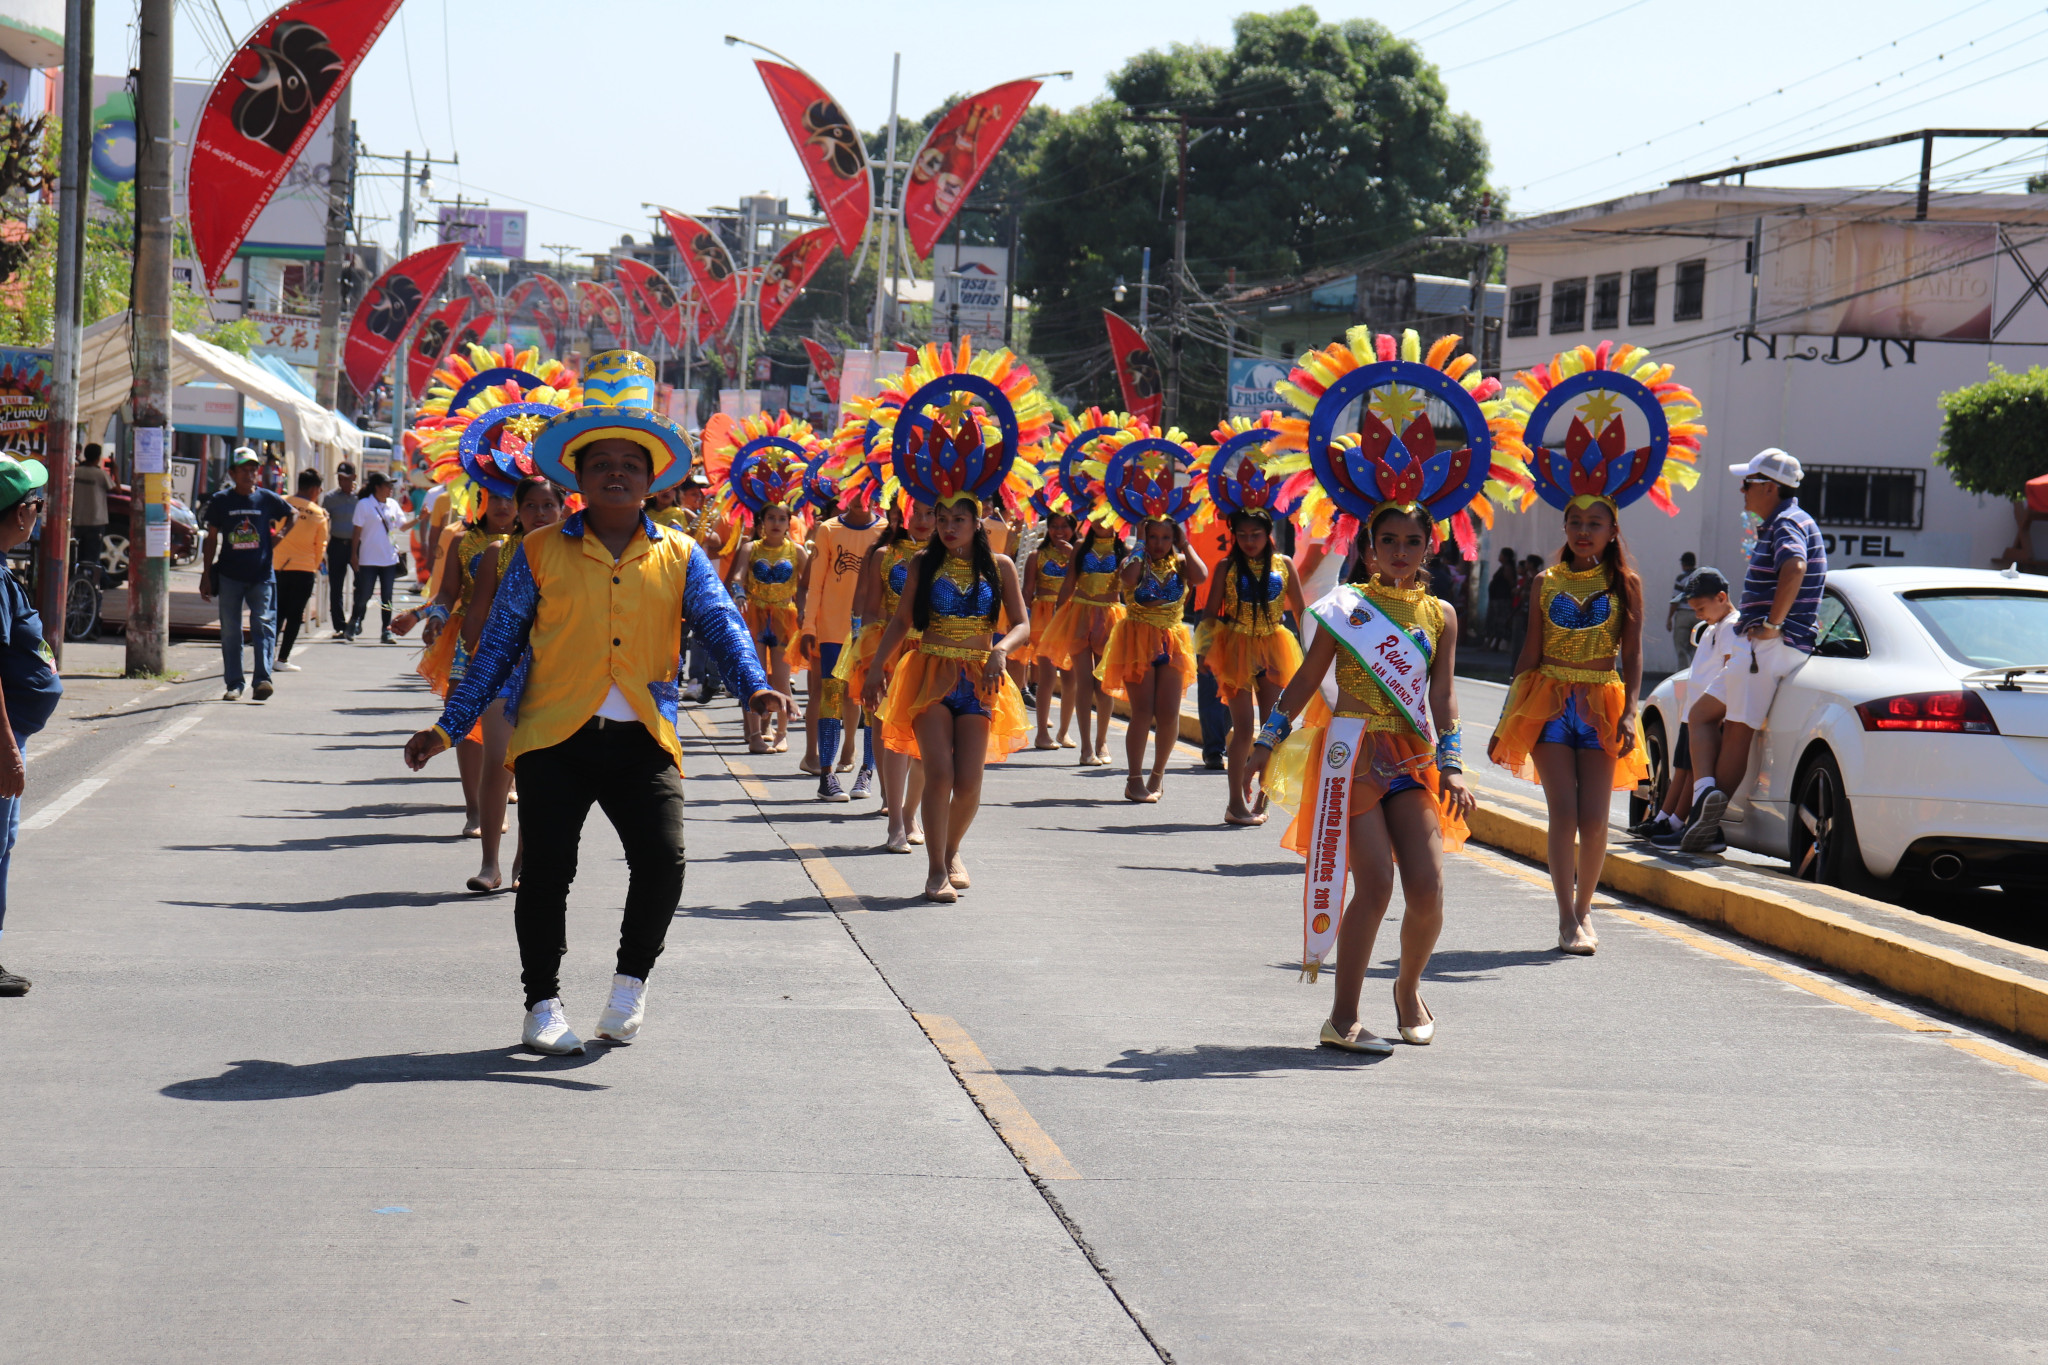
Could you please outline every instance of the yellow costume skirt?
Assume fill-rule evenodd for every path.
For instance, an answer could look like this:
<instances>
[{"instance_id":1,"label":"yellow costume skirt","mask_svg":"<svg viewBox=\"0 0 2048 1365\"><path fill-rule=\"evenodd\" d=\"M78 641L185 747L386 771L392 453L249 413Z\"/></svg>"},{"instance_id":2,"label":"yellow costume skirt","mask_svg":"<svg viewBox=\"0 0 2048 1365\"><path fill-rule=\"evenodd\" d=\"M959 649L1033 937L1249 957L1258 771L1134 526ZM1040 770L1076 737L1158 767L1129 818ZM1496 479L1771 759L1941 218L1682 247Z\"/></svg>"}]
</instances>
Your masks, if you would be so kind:
<instances>
[{"instance_id":1,"label":"yellow costume skirt","mask_svg":"<svg viewBox=\"0 0 2048 1365\"><path fill-rule=\"evenodd\" d=\"M1058 608L1047 624L1037 647L1037 657L1049 658L1060 671L1072 668L1076 656L1090 652L1099 622L1104 639L1125 616L1125 608L1119 604L1097 605L1070 598L1066 604Z\"/></svg>"},{"instance_id":2,"label":"yellow costume skirt","mask_svg":"<svg viewBox=\"0 0 2048 1365\"><path fill-rule=\"evenodd\" d=\"M1600 747L1617 760L1612 785L1614 790L1632 789L1648 776L1648 765L1640 742L1633 743L1626 754L1621 753L1621 720L1628 707L1625 685L1611 674L1606 681L1583 681L1586 670L1570 670L1581 675L1579 680L1559 676L1547 665L1519 674L1510 689L1488 750L1490 760L1529 781L1539 780L1531 756L1547 724L1565 717L1569 703L1577 720L1599 737Z\"/></svg>"},{"instance_id":3,"label":"yellow costume skirt","mask_svg":"<svg viewBox=\"0 0 2048 1365\"><path fill-rule=\"evenodd\" d=\"M1021 693L1006 672L994 687L983 686L979 680L986 661L956 659L929 654L920 648L907 652L893 669L879 715L884 743L889 750L920 757L914 726L918 718L933 705L945 705L956 714L985 714L992 720L986 762L999 762L1028 743L1034 725L1024 707Z\"/></svg>"},{"instance_id":4,"label":"yellow costume skirt","mask_svg":"<svg viewBox=\"0 0 2048 1365\"><path fill-rule=\"evenodd\" d=\"M794 672L809 668L812 662L800 651L801 622L794 604L760 604L749 600L742 605L742 615L757 646L772 645L783 650L789 668Z\"/></svg>"},{"instance_id":5,"label":"yellow costume skirt","mask_svg":"<svg viewBox=\"0 0 2048 1365\"><path fill-rule=\"evenodd\" d=\"M1028 642L1010 658L1015 662L1030 664L1041 658L1051 658L1043 652L1043 639L1058 610L1056 601L1049 599L1033 600L1030 606L1030 637Z\"/></svg>"},{"instance_id":6,"label":"yellow costume skirt","mask_svg":"<svg viewBox=\"0 0 2048 1365\"><path fill-rule=\"evenodd\" d=\"M458 612L451 615L437 635L433 643L424 649L416 666L416 673L429 682L435 695L445 698L450 690L452 664L462 631L463 615Z\"/></svg>"},{"instance_id":7,"label":"yellow costume skirt","mask_svg":"<svg viewBox=\"0 0 2048 1365\"><path fill-rule=\"evenodd\" d=\"M1350 812L1353 817L1373 809L1396 790L1426 790L1436 810L1445 852L1461 850L1469 834L1464 818L1445 805L1434 751L1411 729L1398 730L1367 730L1364 742L1369 747L1354 760ZM1262 785L1270 799L1296 813L1283 836L1283 847L1307 857L1314 814L1307 801L1314 791L1307 775L1321 766L1326 729L1306 724L1297 728L1271 755Z\"/></svg>"},{"instance_id":8,"label":"yellow costume skirt","mask_svg":"<svg viewBox=\"0 0 2048 1365\"><path fill-rule=\"evenodd\" d=\"M1095 674L1101 686L1110 696L1127 699L1129 688L1144 684L1159 661L1179 672L1183 686L1194 680L1195 666L1190 629L1180 622L1165 628L1128 615L1115 625Z\"/></svg>"},{"instance_id":9,"label":"yellow costume skirt","mask_svg":"<svg viewBox=\"0 0 2048 1365\"><path fill-rule=\"evenodd\" d=\"M1226 621L1218 621L1207 653L1202 660L1215 677L1219 699L1226 707L1237 693L1254 690L1254 678L1263 671L1268 682L1285 689L1304 660L1303 651L1292 633L1283 627L1264 635L1252 635L1236 628Z\"/></svg>"},{"instance_id":10,"label":"yellow costume skirt","mask_svg":"<svg viewBox=\"0 0 2048 1365\"><path fill-rule=\"evenodd\" d=\"M846 696L857 703L865 694L865 689L881 639L887 628L887 621L864 624L854 642L841 649L832 677L847 684ZM918 636L912 634L899 646L896 656L884 669L885 678L892 676L896 665L906 654L915 650Z\"/></svg>"}]
</instances>

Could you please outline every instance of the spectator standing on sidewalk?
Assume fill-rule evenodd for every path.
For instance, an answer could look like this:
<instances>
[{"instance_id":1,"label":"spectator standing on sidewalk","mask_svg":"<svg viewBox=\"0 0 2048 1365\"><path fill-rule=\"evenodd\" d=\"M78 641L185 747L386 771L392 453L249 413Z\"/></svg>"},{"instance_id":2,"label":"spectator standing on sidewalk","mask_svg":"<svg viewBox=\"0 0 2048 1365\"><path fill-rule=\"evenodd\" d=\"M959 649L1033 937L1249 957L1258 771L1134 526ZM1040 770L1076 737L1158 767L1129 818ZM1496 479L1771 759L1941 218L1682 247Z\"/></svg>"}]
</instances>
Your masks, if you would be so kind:
<instances>
[{"instance_id":1,"label":"spectator standing on sidewalk","mask_svg":"<svg viewBox=\"0 0 2048 1365\"><path fill-rule=\"evenodd\" d=\"M355 574L347 638L353 641L360 633L373 588L380 599L382 618L380 641L387 644L396 642L391 629L394 594L399 567L399 538L418 518L407 518L392 492L392 480L382 472L371 472L354 510L351 564Z\"/></svg>"},{"instance_id":2,"label":"spectator standing on sidewalk","mask_svg":"<svg viewBox=\"0 0 2048 1365\"><path fill-rule=\"evenodd\" d=\"M216 493L209 502L203 520L206 528L199 590L203 600L217 600L223 662L224 701L240 700L243 691L242 614L247 610L254 662L253 699L264 702L273 694L272 658L275 623L275 582L272 563L279 525L288 531L297 524L298 511L274 493L257 486L261 459L244 447L233 455L230 468L231 486Z\"/></svg>"},{"instance_id":3,"label":"spectator standing on sidewalk","mask_svg":"<svg viewBox=\"0 0 2048 1365\"><path fill-rule=\"evenodd\" d=\"M347 638L346 588L349 577L353 540L354 513L358 498L355 490L356 470L350 462L342 462L336 466L336 489L323 497L320 502L328 521L327 566L329 578L330 618L334 639Z\"/></svg>"},{"instance_id":4,"label":"spectator standing on sidewalk","mask_svg":"<svg viewBox=\"0 0 2048 1365\"><path fill-rule=\"evenodd\" d=\"M279 639L275 666L282 671L299 671L299 665L288 662L317 583L318 570L331 538L328 514L317 500L323 482L318 470L305 469L297 476L297 493L285 500L299 513L297 521L277 545L272 558L277 585Z\"/></svg>"},{"instance_id":5,"label":"spectator standing on sidewalk","mask_svg":"<svg viewBox=\"0 0 2048 1365\"><path fill-rule=\"evenodd\" d=\"M109 496L114 482L102 462L102 447L97 443L85 446L74 474L72 529L78 545L77 563L94 565L96 575L100 569L105 534L109 520Z\"/></svg>"},{"instance_id":6,"label":"spectator standing on sidewalk","mask_svg":"<svg viewBox=\"0 0 2048 1365\"><path fill-rule=\"evenodd\" d=\"M1501 549L1497 568L1489 581L1486 614L1485 641L1490 649L1501 649L1507 644L1511 633L1512 615L1519 578L1514 550L1510 547Z\"/></svg>"},{"instance_id":7,"label":"spectator standing on sidewalk","mask_svg":"<svg viewBox=\"0 0 2048 1365\"><path fill-rule=\"evenodd\" d=\"M1801 667L1814 649L1826 570L1824 542L1815 522L1799 505L1795 494L1804 473L1798 460L1773 447L1729 469L1740 477L1744 509L1758 524L1743 587L1733 650L1719 681L1704 693L1726 706L1717 754L1705 730L1693 738L1696 814L1678 842L1684 852L1702 852L1721 842L1720 826L1727 802L1744 788L1753 736L1766 721L1778 684Z\"/></svg>"},{"instance_id":8,"label":"spectator standing on sidewalk","mask_svg":"<svg viewBox=\"0 0 2048 1365\"><path fill-rule=\"evenodd\" d=\"M1694 552L1688 551L1681 554L1680 571L1674 580L1664 628L1671 634L1677 658L1677 668L1682 670L1690 666L1694 653L1693 630L1699 619L1688 604L1690 583L1696 571L1697 561Z\"/></svg>"},{"instance_id":9,"label":"spectator standing on sidewalk","mask_svg":"<svg viewBox=\"0 0 2048 1365\"><path fill-rule=\"evenodd\" d=\"M41 462L0 452L0 929L5 925L9 864L19 828L20 806L26 783L24 752L27 740L46 725L62 695L62 687L33 602L6 565L6 554L28 540L43 510L47 471ZM19 997L29 990L31 981L0 966L0 997Z\"/></svg>"}]
</instances>

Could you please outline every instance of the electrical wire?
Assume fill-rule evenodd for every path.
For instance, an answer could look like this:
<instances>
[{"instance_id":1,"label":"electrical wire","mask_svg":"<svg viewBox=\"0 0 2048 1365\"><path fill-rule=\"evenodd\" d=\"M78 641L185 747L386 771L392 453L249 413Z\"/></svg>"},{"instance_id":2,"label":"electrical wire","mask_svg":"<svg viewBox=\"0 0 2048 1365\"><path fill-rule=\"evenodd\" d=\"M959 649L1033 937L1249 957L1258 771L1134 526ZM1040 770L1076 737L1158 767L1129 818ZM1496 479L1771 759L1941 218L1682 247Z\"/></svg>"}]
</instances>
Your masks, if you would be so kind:
<instances>
[{"instance_id":1,"label":"electrical wire","mask_svg":"<svg viewBox=\"0 0 2048 1365\"><path fill-rule=\"evenodd\" d=\"M1618 8L1607 13L1584 21L1569 28L1545 34L1526 43L1444 69L1445 74L1451 74L1483 65L1507 56L1523 54L1543 45L1601 23L1606 23L1646 4L1650 0L1630 0Z\"/></svg>"},{"instance_id":2,"label":"electrical wire","mask_svg":"<svg viewBox=\"0 0 2048 1365\"><path fill-rule=\"evenodd\" d=\"M1446 28L1427 35L1421 35L1408 40L1418 44L1433 42L1460 28L1475 24L1514 4L1518 0L1501 0L1497 4Z\"/></svg>"},{"instance_id":3,"label":"electrical wire","mask_svg":"<svg viewBox=\"0 0 2048 1365\"><path fill-rule=\"evenodd\" d=\"M432 142L425 133L417 99L417 92L410 53L409 34L404 4L398 7L398 16L401 28L402 50L407 77L409 94L417 131L420 137L423 149L430 148Z\"/></svg>"}]
</instances>

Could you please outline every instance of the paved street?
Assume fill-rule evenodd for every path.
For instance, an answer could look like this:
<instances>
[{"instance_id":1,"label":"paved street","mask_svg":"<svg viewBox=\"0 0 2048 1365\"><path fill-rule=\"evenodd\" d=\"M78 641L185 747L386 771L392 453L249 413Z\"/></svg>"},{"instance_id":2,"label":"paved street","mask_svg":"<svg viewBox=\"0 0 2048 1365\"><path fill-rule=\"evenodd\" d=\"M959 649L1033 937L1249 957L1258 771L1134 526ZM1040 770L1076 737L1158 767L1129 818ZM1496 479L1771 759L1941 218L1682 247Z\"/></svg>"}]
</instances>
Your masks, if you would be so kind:
<instances>
[{"instance_id":1,"label":"paved street","mask_svg":"<svg viewBox=\"0 0 2048 1365\"><path fill-rule=\"evenodd\" d=\"M433 713L403 647L317 645L267 706L224 705L203 679L151 694L117 736L71 742L94 766L34 764L3 960L37 984L0 1008L11 1047L0 1119L0 1361L765 1361L2024 1361L2048 1355L2048 1061L1654 910L1609 904L1595 959L1561 957L1544 874L1484 849L1450 860L1448 928L1425 985L1439 1040L1374 1063L1312 1047L1330 988L1297 982L1299 863L1268 829L1222 827L1220 779L1176 767L1160 806L1120 802L1121 775L1030 752L995 770L967 853L976 886L953 908L916 902L923 859L885 854L874 806L817 806L791 755L748 757L730 703L685 714L693 865L639 1042L553 1061L522 1053L510 896L471 898L453 761L406 773L396 747ZM587 1037L608 984L624 871L611 831L594 815L572 908L564 998ZM1391 1032L1392 925L1366 993L1367 1021Z\"/></svg>"}]
</instances>

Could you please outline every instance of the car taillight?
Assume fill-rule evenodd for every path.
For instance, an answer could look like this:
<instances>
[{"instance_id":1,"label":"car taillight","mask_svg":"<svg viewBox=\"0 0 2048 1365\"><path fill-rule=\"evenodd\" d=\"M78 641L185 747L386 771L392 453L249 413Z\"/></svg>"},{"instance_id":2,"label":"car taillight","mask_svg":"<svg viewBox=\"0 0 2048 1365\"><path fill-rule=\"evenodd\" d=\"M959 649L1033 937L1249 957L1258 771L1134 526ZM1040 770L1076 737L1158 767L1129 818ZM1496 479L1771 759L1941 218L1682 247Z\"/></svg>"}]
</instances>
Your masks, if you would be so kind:
<instances>
[{"instance_id":1,"label":"car taillight","mask_svg":"<svg viewBox=\"0 0 2048 1365\"><path fill-rule=\"evenodd\" d=\"M1855 707L1865 731L1925 731L1946 733L1999 734L1998 728L1983 698L1975 691L1960 690L1907 694L1865 702Z\"/></svg>"}]
</instances>

